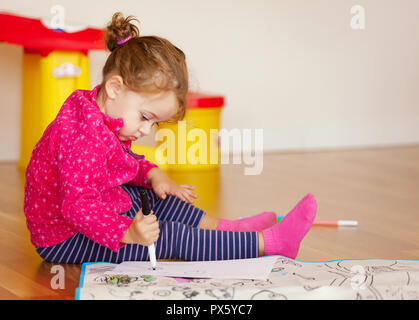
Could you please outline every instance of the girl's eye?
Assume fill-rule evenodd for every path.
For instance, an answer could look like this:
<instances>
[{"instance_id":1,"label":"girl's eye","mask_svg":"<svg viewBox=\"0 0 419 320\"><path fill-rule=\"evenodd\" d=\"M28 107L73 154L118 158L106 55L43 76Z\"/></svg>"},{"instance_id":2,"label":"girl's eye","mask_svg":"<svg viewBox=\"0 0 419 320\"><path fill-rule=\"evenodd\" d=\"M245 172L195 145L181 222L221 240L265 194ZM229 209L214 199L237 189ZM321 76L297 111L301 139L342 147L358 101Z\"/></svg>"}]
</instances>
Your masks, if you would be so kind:
<instances>
[{"instance_id":1,"label":"girl's eye","mask_svg":"<svg viewBox=\"0 0 419 320\"><path fill-rule=\"evenodd\" d=\"M146 121L150 121L150 119L145 116L143 115L145 114L141 114L142 119ZM153 125L155 125L157 128L159 126L159 122L154 122Z\"/></svg>"}]
</instances>

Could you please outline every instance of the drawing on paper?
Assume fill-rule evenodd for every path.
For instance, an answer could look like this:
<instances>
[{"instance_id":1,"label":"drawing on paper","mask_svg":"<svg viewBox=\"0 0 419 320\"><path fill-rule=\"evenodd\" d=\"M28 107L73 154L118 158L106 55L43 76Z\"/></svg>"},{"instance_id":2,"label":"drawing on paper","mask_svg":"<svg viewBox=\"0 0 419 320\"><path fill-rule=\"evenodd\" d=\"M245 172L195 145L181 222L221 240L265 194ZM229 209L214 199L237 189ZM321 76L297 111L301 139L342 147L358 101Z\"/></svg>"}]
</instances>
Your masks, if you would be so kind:
<instances>
[{"instance_id":1,"label":"drawing on paper","mask_svg":"<svg viewBox=\"0 0 419 320\"><path fill-rule=\"evenodd\" d=\"M324 299L377 300L387 299L396 300L406 299L413 300L419 300L419 260L394 260L376 259L354 260L342 260L323 262L302 262L278 256L267 280L191 278L186 281L180 281L173 277L161 276L147 274L110 276L104 274L116 265L108 264L94 264L85 266L84 286L78 290L80 299L179 299L190 300L194 299L205 300L249 300Z\"/></svg>"}]
</instances>

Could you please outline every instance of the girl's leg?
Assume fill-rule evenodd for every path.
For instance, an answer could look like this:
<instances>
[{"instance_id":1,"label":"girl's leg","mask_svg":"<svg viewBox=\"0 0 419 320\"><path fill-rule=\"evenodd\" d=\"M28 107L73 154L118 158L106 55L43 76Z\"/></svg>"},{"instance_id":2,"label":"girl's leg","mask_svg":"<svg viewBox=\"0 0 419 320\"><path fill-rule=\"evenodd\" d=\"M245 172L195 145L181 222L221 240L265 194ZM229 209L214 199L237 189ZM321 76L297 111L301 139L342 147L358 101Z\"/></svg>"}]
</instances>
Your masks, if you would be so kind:
<instances>
[{"instance_id":1,"label":"girl's leg","mask_svg":"<svg viewBox=\"0 0 419 320\"><path fill-rule=\"evenodd\" d=\"M122 185L123 189L129 194L135 210L131 212L135 215L141 207L141 202L139 193L142 189L146 191L150 201L150 205L157 218L161 221L171 221L178 222L202 229L245 232L256 231L261 231L272 226L276 223L276 214L273 212L264 212L258 215L252 217L236 220L219 219L208 214L204 211L189 203L185 202L174 196L167 196L166 200L161 199L155 194L153 190L140 187L135 187L127 185Z\"/></svg>"},{"instance_id":2,"label":"girl's leg","mask_svg":"<svg viewBox=\"0 0 419 320\"><path fill-rule=\"evenodd\" d=\"M315 198L312 194L308 194L277 224L270 228L262 231L264 247L263 255L283 255L292 258L296 257L302 240L310 229L316 215L317 205Z\"/></svg>"},{"instance_id":3,"label":"girl's leg","mask_svg":"<svg viewBox=\"0 0 419 320\"><path fill-rule=\"evenodd\" d=\"M256 232L236 232L196 229L205 213L205 212L173 196L168 197L164 200L159 199L157 195L151 190L145 189L149 197L151 207L159 218L160 230L160 235L156 245L156 255L158 259L213 260L257 257L261 252L259 247L263 245L263 240L260 244L261 234ZM78 233L72 237L57 245L50 247L36 249L39 255L46 261L60 263L108 262L117 263L125 261L149 261L148 248L137 244L128 244L116 252L93 241L82 234ZM123 186L124 190L130 195L133 204L130 210L122 215L133 218L141 207L138 188ZM160 221L161 217L168 219L176 219L181 222L169 221ZM178 217L173 214L178 210L180 211Z\"/></svg>"},{"instance_id":4,"label":"girl's leg","mask_svg":"<svg viewBox=\"0 0 419 320\"><path fill-rule=\"evenodd\" d=\"M241 231L262 231L270 227L274 226L277 222L276 212L263 212L259 214L254 216L239 219L235 220L224 219L220 219L217 228L218 230Z\"/></svg>"},{"instance_id":5,"label":"girl's leg","mask_svg":"<svg viewBox=\"0 0 419 320\"><path fill-rule=\"evenodd\" d=\"M240 232L251 231L263 231L277 226L277 218L275 212L263 212L263 213L250 217L236 220L220 219L216 220L206 215L202 220L200 227L204 226L219 230L236 231ZM298 202L296 206L286 215L281 224L281 227L276 227L278 230L281 229L281 233L286 234L287 232L292 235L296 232L298 234L297 239L300 239L299 230L305 230L306 225L310 227L316 212L316 202L312 194L308 194ZM308 231L303 231L304 235ZM301 240L295 242L299 243Z\"/></svg>"},{"instance_id":6,"label":"girl's leg","mask_svg":"<svg viewBox=\"0 0 419 320\"><path fill-rule=\"evenodd\" d=\"M171 221L160 221L160 236L156 244L156 252L157 258L164 259L205 260L217 260L250 258L262 255L281 255L293 258L297 255L300 243L310 228L316 214L317 206L314 196L308 193L281 222L261 233L255 232L237 232L216 230L198 229L185 224ZM61 243L51 247L35 249L45 261L61 263L80 263L98 261L119 263L123 261L149 260L147 247L135 244L128 244L116 252L98 244L78 232L72 237ZM130 211L123 215L133 217L139 209L133 205ZM199 224L200 220L194 219L194 223Z\"/></svg>"},{"instance_id":7,"label":"girl's leg","mask_svg":"<svg viewBox=\"0 0 419 320\"><path fill-rule=\"evenodd\" d=\"M188 261L206 261L236 259L254 258L259 256L259 237L257 232L237 232L214 230L193 228L179 223L171 222L163 222L160 227L161 228L160 245L156 244L156 254L162 258L173 259L180 259Z\"/></svg>"},{"instance_id":8,"label":"girl's leg","mask_svg":"<svg viewBox=\"0 0 419 320\"><path fill-rule=\"evenodd\" d=\"M199 229L175 222L164 222L160 221L160 234L159 238L155 244L157 259L178 259L194 261L201 261L235 259L253 258L259 256L259 240L257 232L236 232L213 230ZM148 248L144 246L136 244L128 244L116 252L109 249L93 241L80 233L78 233L69 239L55 246L44 248L37 248L38 254L45 260L49 262L64 263L103 262L119 263L126 261L145 261L149 260Z\"/></svg>"},{"instance_id":9,"label":"girl's leg","mask_svg":"<svg viewBox=\"0 0 419 320\"><path fill-rule=\"evenodd\" d=\"M265 230L261 234L257 232L237 232L216 230L198 229L181 223L169 221L159 221L160 235L156 243L156 257L162 259L179 259L196 261L205 260L217 260L251 258L261 255L280 255L292 258L296 257L301 241L309 230L316 215L317 205L313 195L307 194L294 208L290 213L283 218L281 222L270 228ZM38 253L47 261L62 263L78 263L98 261L119 263L123 261L149 260L147 247L135 244L129 244L115 252L94 242L80 233L78 233L69 239L55 246L44 248L37 248Z\"/></svg>"},{"instance_id":10,"label":"girl's leg","mask_svg":"<svg viewBox=\"0 0 419 320\"><path fill-rule=\"evenodd\" d=\"M199 225L198 224L198 228L203 229L216 230L219 224L220 219L215 217L208 214L205 214L202 219Z\"/></svg>"},{"instance_id":11,"label":"girl's leg","mask_svg":"<svg viewBox=\"0 0 419 320\"><path fill-rule=\"evenodd\" d=\"M206 215L205 211L187 202L181 200L175 196L167 196L164 200L159 198L152 189L148 189L140 187L135 187L127 185L122 185L122 188L127 192L131 199L132 203L132 208L126 216L133 218L142 206L139 194L140 190L145 190L149 198L151 208L159 221L170 221L177 222L197 228L201 223L201 221Z\"/></svg>"}]
</instances>

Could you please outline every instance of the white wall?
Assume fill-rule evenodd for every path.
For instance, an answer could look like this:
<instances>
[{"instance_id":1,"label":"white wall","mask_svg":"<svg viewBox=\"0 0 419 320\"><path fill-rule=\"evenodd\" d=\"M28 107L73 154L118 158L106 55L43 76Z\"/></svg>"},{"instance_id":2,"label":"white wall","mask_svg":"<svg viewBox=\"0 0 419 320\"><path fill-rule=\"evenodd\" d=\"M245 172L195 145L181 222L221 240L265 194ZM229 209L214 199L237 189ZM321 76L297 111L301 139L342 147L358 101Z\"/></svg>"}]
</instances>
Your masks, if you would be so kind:
<instances>
[{"instance_id":1,"label":"white wall","mask_svg":"<svg viewBox=\"0 0 419 320\"><path fill-rule=\"evenodd\" d=\"M62 4L66 10L66 20L72 23L103 27L116 11L137 16L141 22L142 34L156 34L167 38L183 49L187 55L191 79L191 88L226 95L226 106L222 115L222 128L264 128L264 150L308 149L419 143L419 36L419 2L415 0L264 0L216 0L208 1L186 0L149 1L139 0L119 1L103 0L88 1L70 0L43 1L1 0L0 9L29 17L51 17L50 9L53 4ZM0 44L0 132L0 159L13 160L18 158L20 125L20 80L22 49L11 45ZM366 9L366 30L353 30L350 26L351 15L350 8L358 3ZM101 80L101 69L106 57L105 52L90 52L92 87Z\"/></svg>"}]
</instances>

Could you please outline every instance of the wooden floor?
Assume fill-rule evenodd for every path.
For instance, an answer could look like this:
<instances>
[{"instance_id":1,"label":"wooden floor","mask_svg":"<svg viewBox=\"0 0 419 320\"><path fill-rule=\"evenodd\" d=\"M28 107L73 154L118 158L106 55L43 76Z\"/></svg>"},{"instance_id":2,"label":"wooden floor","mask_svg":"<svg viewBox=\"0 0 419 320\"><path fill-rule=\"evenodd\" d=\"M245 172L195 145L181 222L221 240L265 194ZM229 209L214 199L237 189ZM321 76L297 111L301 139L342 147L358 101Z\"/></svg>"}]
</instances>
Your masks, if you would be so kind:
<instances>
[{"instance_id":1,"label":"wooden floor","mask_svg":"<svg viewBox=\"0 0 419 320\"><path fill-rule=\"evenodd\" d=\"M317 220L347 219L360 221L358 228L347 228L313 227L303 241L297 260L317 261L347 258L378 258L419 259L419 146L407 147L302 153L287 153L265 154L262 174L255 176L244 175L245 165L224 165L217 171L170 175L179 183L189 183L195 185L199 198L195 204L209 213L220 217L233 218L252 215L264 211L274 211L278 214L286 214L300 198L310 192L314 194L318 203ZM65 265L65 289L51 289L52 264L43 262L31 245L23 213L24 173L18 170L15 163L5 163L0 166L0 299L74 299L75 290L79 283L80 265Z\"/></svg>"}]
</instances>

